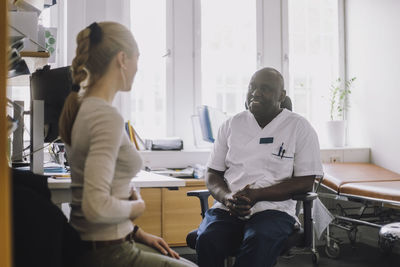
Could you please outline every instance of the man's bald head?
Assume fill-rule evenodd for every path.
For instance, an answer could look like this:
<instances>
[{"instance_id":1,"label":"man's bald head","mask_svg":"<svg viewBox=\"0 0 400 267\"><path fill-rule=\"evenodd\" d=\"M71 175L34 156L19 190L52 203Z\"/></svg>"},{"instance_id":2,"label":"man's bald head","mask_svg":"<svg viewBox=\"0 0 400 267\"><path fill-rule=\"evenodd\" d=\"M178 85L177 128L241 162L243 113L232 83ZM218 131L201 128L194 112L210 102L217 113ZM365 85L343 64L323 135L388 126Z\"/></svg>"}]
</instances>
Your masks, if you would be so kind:
<instances>
[{"instance_id":1,"label":"man's bald head","mask_svg":"<svg viewBox=\"0 0 400 267\"><path fill-rule=\"evenodd\" d=\"M275 83L278 89L283 90L284 90L284 81L283 77L280 72L273 68L267 67L261 69L256 71L252 76L250 82L255 79L260 78L265 78L270 79L275 81L277 83Z\"/></svg>"},{"instance_id":2,"label":"man's bald head","mask_svg":"<svg viewBox=\"0 0 400 267\"><path fill-rule=\"evenodd\" d=\"M247 105L250 111L256 118L269 117L276 115L276 113L280 111L280 103L282 102L286 95L284 88L284 81L282 76L279 71L272 68L264 68L255 72L250 81L249 87L247 95Z\"/></svg>"}]
</instances>

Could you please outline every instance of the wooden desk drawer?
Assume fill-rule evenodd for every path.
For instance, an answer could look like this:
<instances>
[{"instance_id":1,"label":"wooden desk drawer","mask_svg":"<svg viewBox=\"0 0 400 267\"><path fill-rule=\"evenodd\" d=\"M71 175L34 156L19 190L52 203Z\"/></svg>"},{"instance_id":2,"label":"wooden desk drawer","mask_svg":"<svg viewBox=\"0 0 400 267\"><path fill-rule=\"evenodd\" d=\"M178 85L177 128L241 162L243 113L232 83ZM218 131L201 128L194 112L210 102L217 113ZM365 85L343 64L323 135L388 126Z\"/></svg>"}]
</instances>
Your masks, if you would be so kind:
<instances>
[{"instance_id":1,"label":"wooden desk drawer","mask_svg":"<svg viewBox=\"0 0 400 267\"><path fill-rule=\"evenodd\" d=\"M169 245L175 246L186 245L186 235L192 230L197 228L201 222L201 209L199 200L195 197L189 197L185 194L189 191L203 189L206 187L204 186L187 186L174 191L172 190L164 189L162 194L163 198L162 220L163 222L162 227L163 237ZM209 197L209 204L212 205L213 201L213 197Z\"/></svg>"},{"instance_id":2,"label":"wooden desk drawer","mask_svg":"<svg viewBox=\"0 0 400 267\"><path fill-rule=\"evenodd\" d=\"M177 190L170 190L166 188L142 188L140 192L146 204L146 209L143 215L134 222L147 232L164 238L169 245L174 246L186 246L186 235L192 230L197 228L202 220L200 202L198 198L194 197L189 197L185 194L189 191L194 190L206 189L204 180L192 179L188 179L186 182L187 186L181 187ZM211 206L213 202L213 198L209 197L209 205Z\"/></svg>"},{"instance_id":3,"label":"wooden desk drawer","mask_svg":"<svg viewBox=\"0 0 400 267\"><path fill-rule=\"evenodd\" d=\"M140 191L141 195L144 200L146 204L146 208L144 213L136 220L133 222L142 228L147 232L158 236L162 236L162 229L161 225L162 217L161 219L162 213L161 192L161 188L142 188Z\"/></svg>"}]
</instances>

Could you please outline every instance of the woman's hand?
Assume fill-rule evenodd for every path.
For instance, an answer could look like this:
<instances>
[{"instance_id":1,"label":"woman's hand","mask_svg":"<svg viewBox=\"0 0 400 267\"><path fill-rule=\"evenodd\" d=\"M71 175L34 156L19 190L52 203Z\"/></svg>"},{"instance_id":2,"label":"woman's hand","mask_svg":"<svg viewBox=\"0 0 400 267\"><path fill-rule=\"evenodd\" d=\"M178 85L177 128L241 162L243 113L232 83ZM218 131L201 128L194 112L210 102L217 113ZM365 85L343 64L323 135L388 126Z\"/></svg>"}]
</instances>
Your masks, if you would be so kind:
<instances>
[{"instance_id":1,"label":"woman's hand","mask_svg":"<svg viewBox=\"0 0 400 267\"><path fill-rule=\"evenodd\" d=\"M145 210L145 203L138 191L134 188L131 188L129 200L132 200L133 202L132 208L129 219L133 220L142 215Z\"/></svg>"},{"instance_id":2,"label":"woman's hand","mask_svg":"<svg viewBox=\"0 0 400 267\"><path fill-rule=\"evenodd\" d=\"M136 189L135 187L132 187L130 191L130 195L129 200L142 200L142 198L140 194Z\"/></svg>"},{"instance_id":3,"label":"woman's hand","mask_svg":"<svg viewBox=\"0 0 400 267\"><path fill-rule=\"evenodd\" d=\"M147 233L143 230L140 227L139 229L134 236L134 240L149 246L159 251L164 255L168 255L172 257L173 258L178 259L180 258L178 253L171 249L165 241L165 240L160 237Z\"/></svg>"}]
</instances>

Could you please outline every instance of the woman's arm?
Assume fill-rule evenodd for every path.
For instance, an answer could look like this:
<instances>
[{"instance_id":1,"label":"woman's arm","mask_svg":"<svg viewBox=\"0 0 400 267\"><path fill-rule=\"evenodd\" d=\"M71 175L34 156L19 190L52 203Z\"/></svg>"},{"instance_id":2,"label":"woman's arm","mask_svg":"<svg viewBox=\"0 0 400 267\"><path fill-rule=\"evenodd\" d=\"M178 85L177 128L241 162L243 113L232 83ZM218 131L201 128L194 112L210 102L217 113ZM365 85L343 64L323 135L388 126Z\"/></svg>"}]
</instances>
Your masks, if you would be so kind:
<instances>
[{"instance_id":1,"label":"woman's arm","mask_svg":"<svg viewBox=\"0 0 400 267\"><path fill-rule=\"evenodd\" d=\"M112 184L114 179L116 164L123 136L125 133L123 119L113 107L103 106L88 118L88 133L90 142L89 146L89 150L85 160L84 173L84 179L82 201L82 209L86 219L91 222L98 223L118 223L130 219L136 218L142 214L145 208L143 200L131 200L118 198L112 195Z\"/></svg>"}]
</instances>

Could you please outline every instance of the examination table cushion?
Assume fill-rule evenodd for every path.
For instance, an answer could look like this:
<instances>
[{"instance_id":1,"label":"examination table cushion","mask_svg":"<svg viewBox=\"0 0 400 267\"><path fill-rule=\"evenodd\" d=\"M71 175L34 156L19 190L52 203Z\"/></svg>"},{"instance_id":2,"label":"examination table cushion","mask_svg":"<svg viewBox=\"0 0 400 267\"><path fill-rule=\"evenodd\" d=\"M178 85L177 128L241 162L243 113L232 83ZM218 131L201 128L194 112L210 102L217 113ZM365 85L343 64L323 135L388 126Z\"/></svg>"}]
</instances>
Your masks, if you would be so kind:
<instances>
[{"instance_id":1,"label":"examination table cushion","mask_svg":"<svg viewBox=\"0 0 400 267\"><path fill-rule=\"evenodd\" d=\"M352 183L375 182L396 181L400 181L400 174L398 174L373 164L367 163L323 163L324 174L324 178L322 184L332 190L338 193L342 193L342 189L345 184Z\"/></svg>"},{"instance_id":2,"label":"examination table cushion","mask_svg":"<svg viewBox=\"0 0 400 267\"><path fill-rule=\"evenodd\" d=\"M379 182L375 182L353 183L349 183L341 186L340 190L342 195L348 195L365 198L371 198L379 201L398 202L400 205L400 181L383 181Z\"/></svg>"}]
</instances>

